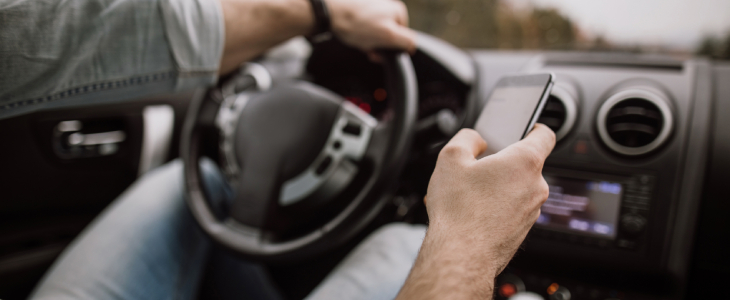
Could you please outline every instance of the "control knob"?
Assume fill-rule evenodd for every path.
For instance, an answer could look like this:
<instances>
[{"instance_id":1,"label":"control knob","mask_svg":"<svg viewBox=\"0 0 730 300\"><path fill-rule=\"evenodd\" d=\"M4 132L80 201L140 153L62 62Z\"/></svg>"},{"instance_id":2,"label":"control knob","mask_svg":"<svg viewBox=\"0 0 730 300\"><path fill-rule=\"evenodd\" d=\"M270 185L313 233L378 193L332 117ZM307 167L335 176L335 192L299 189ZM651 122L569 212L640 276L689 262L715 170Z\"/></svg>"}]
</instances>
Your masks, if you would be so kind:
<instances>
[{"instance_id":1,"label":"control knob","mask_svg":"<svg viewBox=\"0 0 730 300\"><path fill-rule=\"evenodd\" d=\"M622 216L621 221L621 228L624 233L635 236L640 234L644 229L646 225L647 221L643 216L637 214L629 213L631 214L626 214Z\"/></svg>"}]
</instances>

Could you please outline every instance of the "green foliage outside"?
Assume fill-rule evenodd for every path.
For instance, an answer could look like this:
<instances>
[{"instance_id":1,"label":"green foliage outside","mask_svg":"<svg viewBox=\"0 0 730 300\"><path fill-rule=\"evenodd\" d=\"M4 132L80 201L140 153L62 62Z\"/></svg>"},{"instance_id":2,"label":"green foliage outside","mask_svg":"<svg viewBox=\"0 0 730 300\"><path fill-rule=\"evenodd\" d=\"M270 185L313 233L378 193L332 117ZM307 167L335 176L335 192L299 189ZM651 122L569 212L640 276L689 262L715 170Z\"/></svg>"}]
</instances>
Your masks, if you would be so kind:
<instances>
[{"instance_id":1,"label":"green foliage outside","mask_svg":"<svg viewBox=\"0 0 730 300\"><path fill-rule=\"evenodd\" d=\"M529 49L573 49L590 43L582 40L578 30L571 21L553 9L531 9L524 11L515 10L504 1L494 0L404 0L409 9L411 18L411 27L439 37L461 47L470 48Z\"/></svg>"},{"instance_id":2,"label":"green foliage outside","mask_svg":"<svg viewBox=\"0 0 730 300\"><path fill-rule=\"evenodd\" d=\"M704 38L698 47L696 54L709 57L715 59L722 59L726 60L730 59L730 32L723 38L719 38L711 36L708 36Z\"/></svg>"}]
</instances>

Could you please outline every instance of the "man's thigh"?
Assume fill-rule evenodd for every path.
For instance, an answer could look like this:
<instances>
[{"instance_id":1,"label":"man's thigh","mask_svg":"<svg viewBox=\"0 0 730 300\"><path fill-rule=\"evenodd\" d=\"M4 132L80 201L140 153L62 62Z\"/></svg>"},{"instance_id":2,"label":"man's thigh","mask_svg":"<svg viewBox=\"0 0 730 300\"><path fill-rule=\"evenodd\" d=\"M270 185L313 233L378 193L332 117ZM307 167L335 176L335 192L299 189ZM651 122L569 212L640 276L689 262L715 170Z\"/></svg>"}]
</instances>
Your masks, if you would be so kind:
<instances>
[{"instance_id":1,"label":"man's thigh","mask_svg":"<svg viewBox=\"0 0 730 300\"><path fill-rule=\"evenodd\" d=\"M333 271L307 298L312 300L317 299L348 299L391 300L395 298L405 281L417 256L427 228L422 225L413 225L401 223L394 223L382 227L369 236L348 255Z\"/></svg>"},{"instance_id":2,"label":"man's thigh","mask_svg":"<svg viewBox=\"0 0 730 300\"><path fill-rule=\"evenodd\" d=\"M60 257L34 292L33 299L187 299L194 297L210 243L197 227L185 204L181 161L174 161L147 174L126 191L85 230Z\"/></svg>"}]
</instances>

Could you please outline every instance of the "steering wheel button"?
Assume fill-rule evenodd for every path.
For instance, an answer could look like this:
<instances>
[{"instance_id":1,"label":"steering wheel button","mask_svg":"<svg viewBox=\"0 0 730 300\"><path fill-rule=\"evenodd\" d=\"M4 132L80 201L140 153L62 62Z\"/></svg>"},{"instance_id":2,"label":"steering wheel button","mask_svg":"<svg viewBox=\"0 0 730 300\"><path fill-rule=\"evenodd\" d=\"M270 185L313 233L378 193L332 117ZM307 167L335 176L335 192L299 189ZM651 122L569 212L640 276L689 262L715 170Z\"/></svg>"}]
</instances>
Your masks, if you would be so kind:
<instances>
[{"instance_id":1,"label":"steering wheel button","mask_svg":"<svg viewBox=\"0 0 730 300\"><path fill-rule=\"evenodd\" d=\"M342 131L344 132L344 133L356 136L359 136L361 133L361 125L349 122L343 127Z\"/></svg>"}]
</instances>

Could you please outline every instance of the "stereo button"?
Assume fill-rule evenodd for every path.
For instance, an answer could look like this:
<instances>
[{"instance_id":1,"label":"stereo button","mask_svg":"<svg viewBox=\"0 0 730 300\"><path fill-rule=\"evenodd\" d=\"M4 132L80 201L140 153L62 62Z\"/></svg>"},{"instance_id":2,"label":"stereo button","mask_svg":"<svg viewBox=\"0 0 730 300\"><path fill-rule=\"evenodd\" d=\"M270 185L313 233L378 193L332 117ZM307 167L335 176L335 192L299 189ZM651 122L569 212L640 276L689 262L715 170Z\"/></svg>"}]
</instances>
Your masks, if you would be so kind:
<instances>
[{"instance_id":1,"label":"stereo button","mask_svg":"<svg viewBox=\"0 0 730 300\"><path fill-rule=\"evenodd\" d=\"M624 239L621 239L617 241L617 246L621 248L630 249L635 249L636 247L636 242Z\"/></svg>"},{"instance_id":2,"label":"stereo button","mask_svg":"<svg viewBox=\"0 0 730 300\"><path fill-rule=\"evenodd\" d=\"M646 223L646 219L638 214L624 214L621 219L621 228L624 233L635 236L639 234L644 230Z\"/></svg>"}]
</instances>

